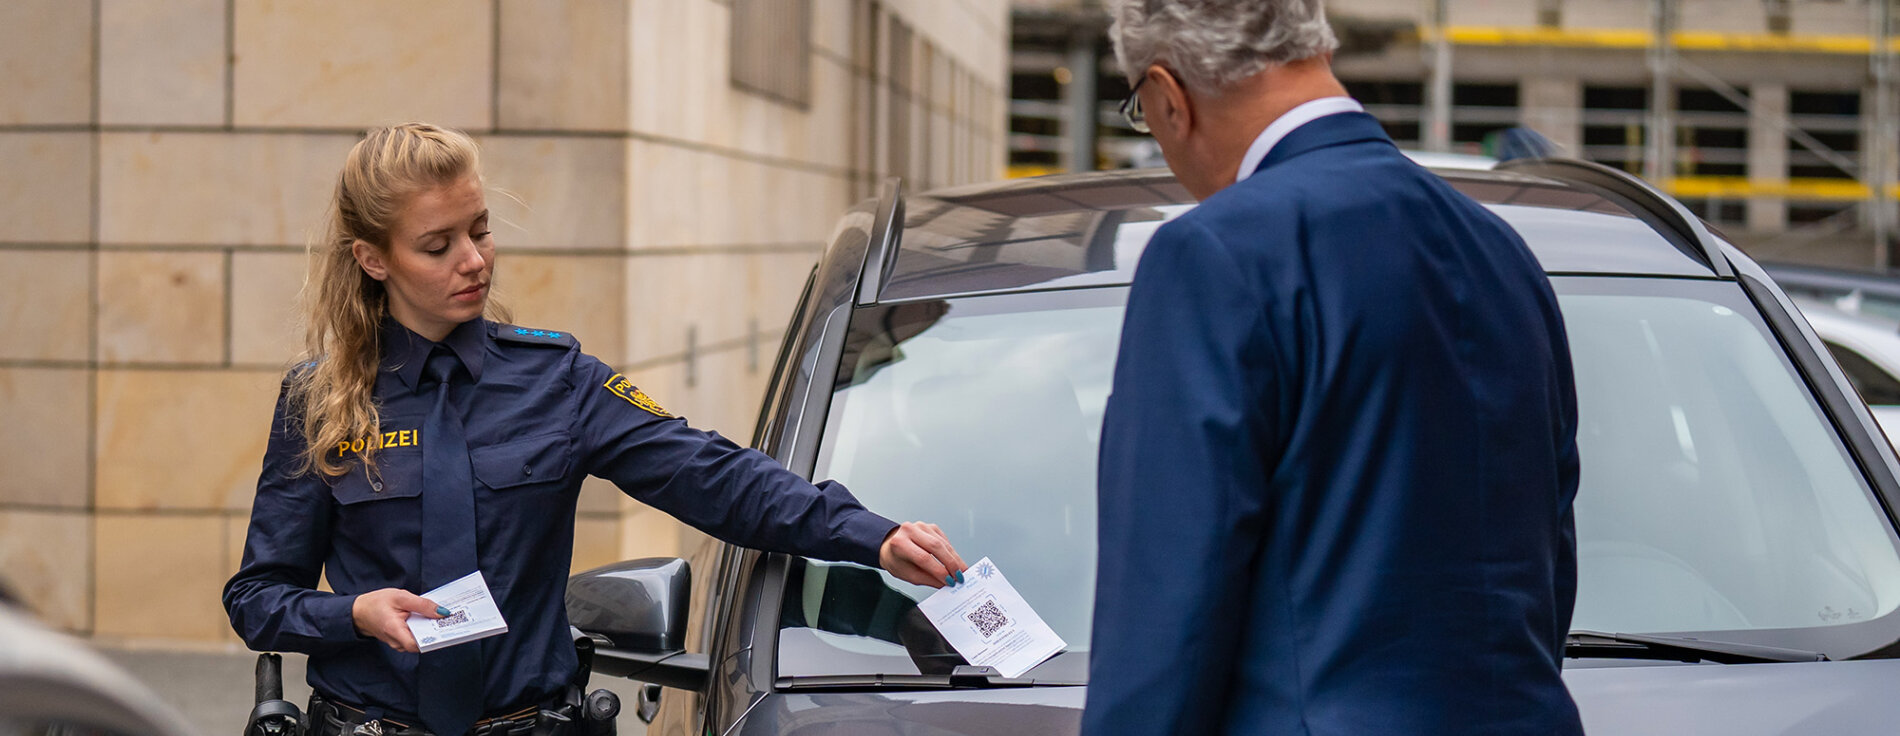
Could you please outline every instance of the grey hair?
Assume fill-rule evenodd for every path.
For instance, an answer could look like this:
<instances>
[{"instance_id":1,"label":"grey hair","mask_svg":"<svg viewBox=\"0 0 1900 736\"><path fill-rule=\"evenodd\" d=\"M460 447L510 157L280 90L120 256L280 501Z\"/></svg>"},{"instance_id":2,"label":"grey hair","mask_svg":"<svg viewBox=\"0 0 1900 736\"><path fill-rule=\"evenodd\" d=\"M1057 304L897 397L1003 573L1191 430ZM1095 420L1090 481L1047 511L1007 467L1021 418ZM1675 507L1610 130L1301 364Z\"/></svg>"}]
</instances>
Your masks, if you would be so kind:
<instances>
[{"instance_id":1,"label":"grey hair","mask_svg":"<svg viewBox=\"0 0 1900 736\"><path fill-rule=\"evenodd\" d=\"M1218 95L1231 85L1272 65L1284 64L1332 52L1340 45L1324 14L1323 0L1109 0L1113 23L1110 33L1119 63L1128 79L1134 79L1152 65L1160 62L1197 93Z\"/></svg>"}]
</instances>

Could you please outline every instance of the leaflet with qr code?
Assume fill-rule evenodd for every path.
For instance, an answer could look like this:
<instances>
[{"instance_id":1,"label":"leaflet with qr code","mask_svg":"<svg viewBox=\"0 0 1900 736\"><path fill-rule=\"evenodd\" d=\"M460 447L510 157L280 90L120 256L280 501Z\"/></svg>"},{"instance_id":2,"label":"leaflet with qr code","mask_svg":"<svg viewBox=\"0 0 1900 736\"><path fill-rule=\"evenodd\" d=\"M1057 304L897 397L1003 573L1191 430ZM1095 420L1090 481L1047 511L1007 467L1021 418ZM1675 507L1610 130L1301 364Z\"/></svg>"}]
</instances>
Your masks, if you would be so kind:
<instances>
[{"instance_id":1,"label":"leaflet with qr code","mask_svg":"<svg viewBox=\"0 0 1900 736\"><path fill-rule=\"evenodd\" d=\"M422 653L507 632L508 628L480 572L476 572L423 594L424 597L449 610L450 614L441 618L431 618L411 613L406 621Z\"/></svg>"},{"instance_id":2,"label":"leaflet with qr code","mask_svg":"<svg viewBox=\"0 0 1900 736\"><path fill-rule=\"evenodd\" d=\"M972 665L995 667L1005 678L1016 678L1065 648L1066 644L1035 612L1007 580L991 560L983 558L966 570L964 583L941 589L917 605L948 643Z\"/></svg>"}]
</instances>

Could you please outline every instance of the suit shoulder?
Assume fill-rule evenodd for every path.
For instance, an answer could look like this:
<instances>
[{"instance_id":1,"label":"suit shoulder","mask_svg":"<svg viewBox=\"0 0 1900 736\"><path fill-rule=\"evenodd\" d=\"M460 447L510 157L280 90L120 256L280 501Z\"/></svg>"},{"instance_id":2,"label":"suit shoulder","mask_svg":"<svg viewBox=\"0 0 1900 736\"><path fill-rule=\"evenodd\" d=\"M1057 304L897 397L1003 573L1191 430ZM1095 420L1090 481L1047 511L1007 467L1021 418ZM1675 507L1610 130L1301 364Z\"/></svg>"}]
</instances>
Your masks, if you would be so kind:
<instances>
[{"instance_id":1,"label":"suit shoulder","mask_svg":"<svg viewBox=\"0 0 1900 736\"><path fill-rule=\"evenodd\" d=\"M1238 263L1264 258L1271 260L1284 254L1285 249L1266 246L1285 242L1299 232L1302 210L1295 197L1246 191L1236 191L1237 187L1228 187L1162 227L1156 234L1156 240L1166 242L1200 242L1225 252L1226 257Z\"/></svg>"},{"instance_id":2,"label":"suit shoulder","mask_svg":"<svg viewBox=\"0 0 1900 736\"><path fill-rule=\"evenodd\" d=\"M542 348L579 349L579 343L572 333L559 330L552 330L497 323L491 323L492 336L497 343L507 346L522 346Z\"/></svg>"}]
</instances>

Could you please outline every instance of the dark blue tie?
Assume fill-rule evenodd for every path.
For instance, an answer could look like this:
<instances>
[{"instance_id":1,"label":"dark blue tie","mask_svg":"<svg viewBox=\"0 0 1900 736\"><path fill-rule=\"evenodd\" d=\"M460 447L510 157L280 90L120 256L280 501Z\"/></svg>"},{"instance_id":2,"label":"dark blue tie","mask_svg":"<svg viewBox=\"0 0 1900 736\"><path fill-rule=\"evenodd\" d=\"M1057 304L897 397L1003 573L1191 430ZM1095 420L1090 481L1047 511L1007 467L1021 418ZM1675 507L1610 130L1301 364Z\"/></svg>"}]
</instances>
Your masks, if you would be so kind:
<instances>
[{"instance_id":1,"label":"dark blue tie","mask_svg":"<svg viewBox=\"0 0 1900 736\"><path fill-rule=\"evenodd\" d=\"M422 590L427 591L472 573L478 568L475 505L468 449L461 419L450 397L452 380L461 363L451 351L438 346L425 363L425 387L431 380L435 385L435 402L423 427L422 555ZM468 642L420 655L419 716L437 736L460 736L468 732L482 712L483 679L480 643Z\"/></svg>"}]
</instances>

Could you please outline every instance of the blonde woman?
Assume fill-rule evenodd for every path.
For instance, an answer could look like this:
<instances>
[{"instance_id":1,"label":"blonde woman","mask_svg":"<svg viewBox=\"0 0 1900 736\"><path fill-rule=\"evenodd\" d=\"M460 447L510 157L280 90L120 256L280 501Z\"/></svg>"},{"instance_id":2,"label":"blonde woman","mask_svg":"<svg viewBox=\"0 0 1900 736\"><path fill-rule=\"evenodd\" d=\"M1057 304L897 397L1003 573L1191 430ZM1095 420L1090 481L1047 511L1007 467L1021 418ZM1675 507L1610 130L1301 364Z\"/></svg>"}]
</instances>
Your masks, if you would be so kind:
<instances>
[{"instance_id":1,"label":"blonde woman","mask_svg":"<svg viewBox=\"0 0 1900 736\"><path fill-rule=\"evenodd\" d=\"M578 668L561 600L571 557L577 490L587 474L610 479L628 494L724 540L754 547L879 566L912 583L941 586L966 567L937 526L920 523L897 524L864 509L844 487L828 482L812 486L766 457L677 419L562 331L516 327L488 299L497 256L476 145L461 132L425 124L407 124L372 131L352 149L339 175L325 237L315 244L303 310L307 326L304 360L288 376L276 407L241 566L222 593L233 627L252 649L307 652L315 733L351 733L366 723L392 731L457 736L476 728L516 727L559 699ZM434 618L451 613L417 594L477 572L491 590L509 627L505 634L421 654L405 622L411 612ZM323 574L335 593L316 589Z\"/></svg>"}]
</instances>

